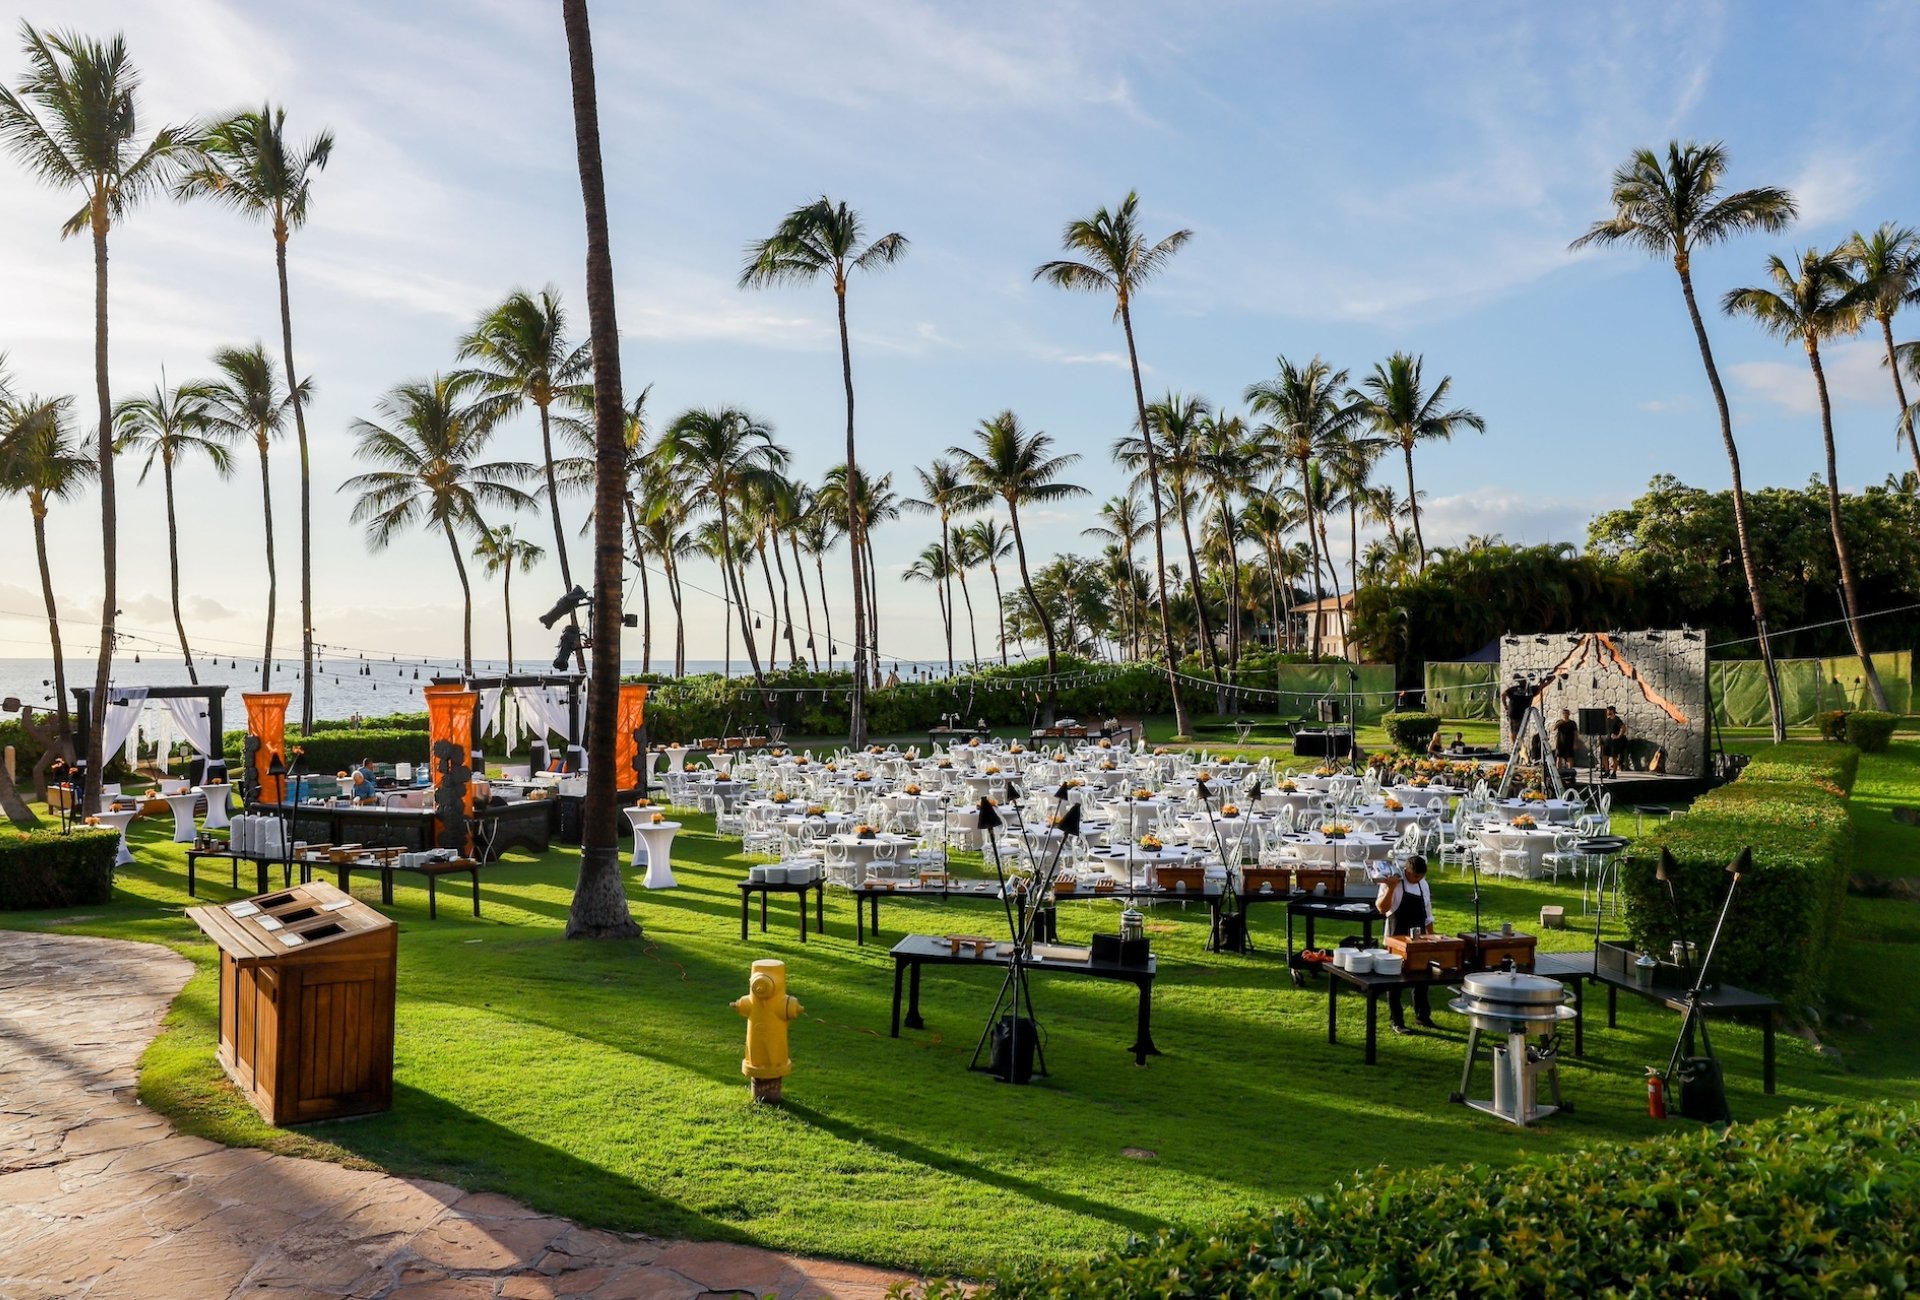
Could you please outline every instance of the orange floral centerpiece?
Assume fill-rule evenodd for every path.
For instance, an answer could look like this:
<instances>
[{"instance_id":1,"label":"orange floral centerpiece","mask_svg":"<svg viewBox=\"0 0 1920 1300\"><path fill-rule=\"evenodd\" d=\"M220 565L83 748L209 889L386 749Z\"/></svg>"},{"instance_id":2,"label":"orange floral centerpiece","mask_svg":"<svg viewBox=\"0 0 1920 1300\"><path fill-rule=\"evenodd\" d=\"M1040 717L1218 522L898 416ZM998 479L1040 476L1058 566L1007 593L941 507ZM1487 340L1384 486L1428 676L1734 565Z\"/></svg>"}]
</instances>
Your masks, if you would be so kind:
<instances>
[{"instance_id":1,"label":"orange floral centerpiece","mask_svg":"<svg viewBox=\"0 0 1920 1300\"><path fill-rule=\"evenodd\" d=\"M1021 754L1026 752L1023 746L1017 743L1010 745L1008 752L1012 754Z\"/></svg>"},{"instance_id":2,"label":"orange floral centerpiece","mask_svg":"<svg viewBox=\"0 0 1920 1300\"><path fill-rule=\"evenodd\" d=\"M1111 739L1103 738L1098 741L1097 747L1101 749L1112 749Z\"/></svg>"},{"instance_id":3,"label":"orange floral centerpiece","mask_svg":"<svg viewBox=\"0 0 1920 1300\"><path fill-rule=\"evenodd\" d=\"M1156 835L1148 834L1139 838L1138 845L1142 850L1150 852L1158 852L1164 847L1163 842Z\"/></svg>"},{"instance_id":4,"label":"orange floral centerpiece","mask_svg":"<svg viewBox=\"0 0 1920 1300\"><path fill-rule=\"evenodd\" d=\"M1408 783L1415 788L1426 788L1430 786L1431 782L1430 778L1423 776L1416 776Z\"/></svg>"},{"instance_id":5,"label":"orange floral centerpiece","mask_svg":"<svg viewBox=\"0 0 1920 1300\"><path fill-rule=\"evenodd\" d=\"M854 826L853 833L859 839L873 839L877 834L877 828L870 824L860 823Z\"/></svg>"},{"instance_id":6,"label":"orange floral centerpiece","mask_svg":"<svg viewBox=\"0 0 1920 1300\"><path fill-rule=\"evenodd\" d=\"M999 765L990 763L983 766L982 770L983 774L990 776L1000 774L1002 769Z\"/></svg>"},{"instance_id":7,"label":"orange floral centerpiece","mask_svg":"<svg viewBox=\"0 0 1920 1300\"><path fill-rule=\"evenodd\" d=\"M1240 808L1234 804L1229 803L1221 806L1220 815L1224 818L1237 818L1240 814Z\"/></svg>"},{"instance_id":8,"label":"orange floral centerpiece","mask_svg":"<svg viewBox=\"0 0 1920 1300\"><path fill-rule=\"evenodd\" d=\"M1069 788L1081 788L1085 786L1085 782L1084 778L1072 777L1066 780L1065 785Z\"/></svg>"},{"instance_id":9,"label":"orange floral centerpiece","mask_svg":"<svg viewBox=\"0 0 1920 1300\"><path fill-rule=\"evenodd\" d=\"M951 759L943 757L937 761L937 768L944 770L951 769L953 765Z\"/></svg>"},{"instance_id":10,"label":"orange floral centerpiece","mask_svg":"<svg viewBox=\"0 0 1920 1300\"><path fill-rule=\"evenodd\" d=\"M824 805L813 804L808 806L806 813L807 817L825 817L827 810Z\"/></svg>"},{"instance_id":11,"label":"orange floral centerpiece","mask_svg":"<svg viewBox=\"0 0 1920 1300\"><path fill-rule=\"evenodd\" d=\"M853 776L853 781L864 783L872 780L872 773L865 771L856 771Z\"/></svg>"},{"instance_id":12,"label":"orange floral centerpiece","mask_svg":"<svg viewBox=\"0 0 1920 1300\"><path fill-rule=\"evenodd\" d=\"M1101 762L1099 766L1101 771L1113 771L1117 770L1117 763L1109 759Z\"/></svg>"},{"instance_id":13,"label":"orange floral centerpiece","mask_svg":"<svg viewBox=\"0 0 1920 1300\"><path fill-rule=\"evenodd\" d=\"M1342 839L1353 830L1350 824L1342 822L1327 822L1320 826L1320 832L1328 839L1333 840Z\"/></svg>"},{"instance_id":14,"label":"orange floral centerpiece","mask_svg":"<svg viewBox=\"0 0 1920 1300\"><path fill-rule=\"evenodd\" d=\"M1388 797L1383 800L1383 807L1390 811L1396 812L1404 810L1402 802L1392 797Z\"/></svg>"},{"instance_id":15,"label":"orange floral centerpiece","mask_svg":"<svg viewBox=\"0 0 1920 1300\"><path fill-rule=\"evenodd\" d=\"M1528 790L1521 795L1524 802L1535 803L1544 803L1549 799L1545 791L1533 790Z\"/></svg>"},{"instance_id":16,"label":"orange floral centerpiece","mask_svg":"<svg viewBox=\"0 0 1920 1300\"><path fill-rule=\"evenodd\" d=\"M922 792L922 788L916 784L910 784L903 787L902 793L911 796L919 796Z\"/></svg>"},{"instance_id":17,"label":"orange floral centerpiece","mask_svg":"<svg viewBox=\"0 0 1920 1300\"><path fill-rule=\"evenodd\" d=\"M651 814L651 823L656 825L665 823L666 818L664 813L657 811Z\"/></svg>"},{"instance_id":18,"label":"orange floral centerpiece","mask_svg":"<svg viewBox=\"0 0 1920 1300\"><path fill-rule=\"evenodd\" d=\"M1297 782L1290 778L1282 781L1277 788L1282 792L1289 793L1293 793L1298 792L1299 788Z\"/></svg>"},{"instance_id":19,"label":"orange floral centerpiece","mask_svg":"<svg viewBox=\"0 0 1920 1300\"><path fill-rule=\"evenodd\" d=\"M776 791L770 796L773 803L783 805L791 801L791 796L788 792L782 791Z\"/></svg>"},{"instance_id":20,"label":"orange floral centerpiece","mask_svg":"<svg viewBox=\"0 0 1920 1300\"><path fill-rule=\"evenodd\" d=\"M1319 778L1326 778L1335 775L1334 769L1329 766L1322 765L1315 769L1313 775Z\"/></svg>"},{"instance_id":21,"label":"orange floral centerpiece","mask_svg":"<svg viewBox=\"0 0 1920 1300\"><path fill-rule=\"evenodd\" d=\"M1516 829L1529 830L1536 828L1537 822L1531 815L1521 814L1512 819L1511 825Z\"/></svg>"},{"instance_id":22,"label":"orange floral centerpiece","mask_svg":"<svg viewBox=\"0 0 1920 1300\"><path fill-rule=\"evenodd\" d=\"M1165 746L1159 746L1154 749L1154 756L1164 756L1168 755L1169 751Z\"/></svg>"},{"instance_id":23,"label":"orange floral centerpiece","mask_svg":"<svg viewBox=\"0 0 1920 1300\"><path fill-rule=\"evenodd\" d=\"M1151 790L1143 787L1132 790L1130 798L1134 800L1149 800L1153 797Z\"/></svg>"},{"instance_id":24,"label":"orange floral centerpiece","mask_svg":"<svg viewBox=\"0 0 1920 1300\"><path fill-rule=\"evenodd\" d=\"M811 760L806 756L802 755L795 760L796 766L804 767L810 764Z\"/></svg>"},{"instance_id":25,"label":"orange floral centerpiece","mask_svg":"<svg viewBox=\"0 0 1920 1300\"><path fill-rule=\"evenodd\" d=\"M1196 772L1195 777L1197 781L1211 781L1213 778L1213 773L1207 769L1201 769Z\"/></svg>"},{"instance_id":26,"label":"orange floral centerpiece","mask_svg":"<svg viewBox=\"0 0 1920 1300\"><path fill-rule=\"evenodd\" d=\"M651 806L651 800L647 798L641 797L634 800L632 806L642 808Z\"/></svg>"},{"instance_id":27,"label":"orange floral centerpiece","mask_svg":"<svg viewBox=\"0 0 1920 1300\"><path fill-rule=\"evenodd\" d=\"M981 742L976 736L967 742L969 748L978 748Z\"/></svg>"}]
</instances>

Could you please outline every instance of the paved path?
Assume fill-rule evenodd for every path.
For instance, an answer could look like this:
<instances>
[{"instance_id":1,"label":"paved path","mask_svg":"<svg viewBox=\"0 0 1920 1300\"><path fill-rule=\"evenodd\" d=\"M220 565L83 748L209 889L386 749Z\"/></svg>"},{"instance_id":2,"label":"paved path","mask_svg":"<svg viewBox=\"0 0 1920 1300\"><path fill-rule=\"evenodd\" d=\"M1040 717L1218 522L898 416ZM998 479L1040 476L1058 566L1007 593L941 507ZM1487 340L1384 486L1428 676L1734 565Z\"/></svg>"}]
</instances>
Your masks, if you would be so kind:
<instances>
[{"instance_id":1,"label":"paved path","mask_svg":"<svg viewBox=\"0 0 1920 1300\"><path fill-rule=\"evenodd\" d=\"M183 1137L136 1100L136 1063L192 965L163 946L70 936L0 933L0 1298L86 1297L90 1300L206 1300L244 1296L281 1300L595 1297L599 1300L673 1300L742 1295L880 1297L896 1276L856 1266L806 1260L745 1246L655 1240L585 1229L502 1197Z\"/></svg>"}]
</instances>

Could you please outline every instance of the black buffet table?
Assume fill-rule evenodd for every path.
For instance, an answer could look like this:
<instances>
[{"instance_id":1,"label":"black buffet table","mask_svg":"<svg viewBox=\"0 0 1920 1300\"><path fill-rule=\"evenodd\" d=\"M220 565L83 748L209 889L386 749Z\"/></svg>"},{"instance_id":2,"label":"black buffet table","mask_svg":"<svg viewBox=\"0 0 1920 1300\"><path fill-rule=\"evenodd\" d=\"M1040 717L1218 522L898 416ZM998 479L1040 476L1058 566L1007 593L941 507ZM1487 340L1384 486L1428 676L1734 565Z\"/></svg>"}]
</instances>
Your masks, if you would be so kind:
<instances>
[{"instance_id":1,"label":"black buffet table","mask_svg":"<svg viewBox=\"0 0 1920 1300\"><path fill-rule=\"evenodd\" d=\"M903 980L911 971L909 1000L904 1023L909 1029L925 1027L918 1008L922 966L970 966L1004 972L1010 962L997 945L985 955L976 956L972 948L964 948L957 955L945 939L926 935L908 935L890 950L895 964L893 993L891 1037L899 1037L902 1021ZM1099 962L1068 962L1036 957L1024 962L1026 971L1038 974L1058 974L1133 983L1138 991L1136 1041L1129 1048L1138 1065L1145 1065L1147 1056L1161 1054L1153 1042L1150 1029L1152 985L1157 971L1157 959L1150 956L1145 966L1128 966Z\"/></svg>"},{"instance_id":2,"label":"black buffet table","mask_svg":"<svg viewBox=\"0 0 1920 1300\"><path fill-rule=\"evenodd\" d=\"M412 852L436 848L436 816L431 809L324 803L280 804L262 802L249 811L286 818L290 823L290 839L310 843L357 844L369 847L398 847ZM509 848L518 847L537 854L550 848L562 800L550 799L507 802L504 806L477 806L471 819L475 849L485 860L492 861Z\"/></svg>"},{"instance_id":3,"label":"black buffet table","mask_svg":"<svg viewBox=\"0 0 1920 1300\"><path fill-rule=\"evenodd\" d=\"M1324 968L1328 977L1328 1043L1337 1043L1337 1010L1339 990L1343 983L1366 998L1364 1061L1369 1066L1377 1063L1378 1004L1381 997L1394 991L1422 987L1435 988L1460 984L1468 972L1463 969L1435 975L1432 971L1394 975L1352 972L1328 964Z\"/></svg>"}]
</instances>

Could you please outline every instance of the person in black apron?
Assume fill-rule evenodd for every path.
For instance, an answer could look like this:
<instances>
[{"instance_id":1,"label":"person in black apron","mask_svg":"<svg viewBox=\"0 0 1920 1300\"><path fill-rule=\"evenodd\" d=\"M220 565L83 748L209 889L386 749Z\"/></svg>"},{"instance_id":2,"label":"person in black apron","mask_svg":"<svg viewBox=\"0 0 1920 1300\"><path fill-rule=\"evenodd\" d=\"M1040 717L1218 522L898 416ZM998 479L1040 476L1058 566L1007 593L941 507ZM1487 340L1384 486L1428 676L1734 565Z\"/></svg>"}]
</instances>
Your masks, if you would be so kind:
<instances>
[{"instance_id":1,"label":"person in black apron","mask_svg":"<svg viewBox=\"0 0 1920 1300\"><path fill-rule=\"evenodd\" d=\"M1406 859L1399 879L1384 883L1375 905L1386 919L1386 934L1391 935L1406 935L1415 931L1430 932L1434 924L1430 887L1427 881L1427 864L1423 856L1413 855ZM1429 986L1423 982L1411 986L1417 1023L1426 1028L1437 1028L1431 1017ZM1402 1035L1411 1032L1406 1025L1400 988L1390 991L1390 1018L1392 1031Z\"/></svg>"}]
</instances>

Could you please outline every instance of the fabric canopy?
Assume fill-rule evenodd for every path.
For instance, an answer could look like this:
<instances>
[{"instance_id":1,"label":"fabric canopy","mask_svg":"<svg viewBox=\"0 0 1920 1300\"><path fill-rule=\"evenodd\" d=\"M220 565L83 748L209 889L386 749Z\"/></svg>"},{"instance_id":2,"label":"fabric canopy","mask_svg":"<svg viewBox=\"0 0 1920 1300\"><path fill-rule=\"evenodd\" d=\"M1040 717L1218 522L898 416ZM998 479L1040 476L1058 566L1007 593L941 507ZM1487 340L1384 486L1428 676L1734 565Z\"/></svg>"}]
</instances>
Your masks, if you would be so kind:
<instances>
[{"instance_id":1,"label":"fabric canopy","mask_svg":"<svg viewBox=\"0 0 1920 1300\"><path fill-rule=\"evenodd\" d=\"M147 687L109 688L103 729L102 748L103 762L109 762L132 735L140 717L148 692Z\"/></svg>"},{"instance_id":2,"label":"fabric canopy","mask_svg":"<svg viewBox=\"0 0 1920 1300\"><path fill-rule=\"evenodd\" d=\"M196 698L169 698L164 701L175 725L194 750L203 757L211 757L211 735L207 701Z\"/></svg>"}]
</instances>

